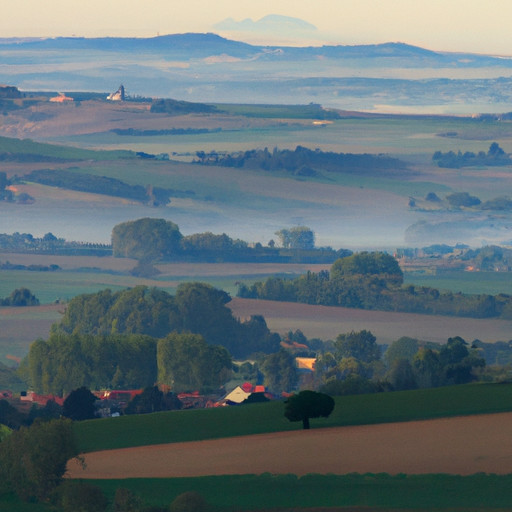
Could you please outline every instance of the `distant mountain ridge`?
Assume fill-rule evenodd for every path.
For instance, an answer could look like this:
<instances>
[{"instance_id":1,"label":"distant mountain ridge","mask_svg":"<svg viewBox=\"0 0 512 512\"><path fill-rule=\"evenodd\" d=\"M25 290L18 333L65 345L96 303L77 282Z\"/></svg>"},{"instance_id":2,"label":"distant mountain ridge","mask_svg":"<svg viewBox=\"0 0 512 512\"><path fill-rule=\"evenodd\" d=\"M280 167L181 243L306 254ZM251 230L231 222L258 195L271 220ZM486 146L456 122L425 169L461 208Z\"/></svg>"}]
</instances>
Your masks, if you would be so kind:
<instances>
[{"instance_id":1,"label":"distant mountain ridge","mask_svg":"<svg viewBox=\"0 0 512 512\"><path fill-rule=\"evenodd\" d=\"M512 64L512 59L507 59L484 55L468 54L457 54L446 52L437 52L400 42L390 42L368 45L333 45L294 47L288 46L268 46L254 45L225 38L213 33L185 33L159 36L147 38L103 37L99 38L63 37L34 39L10 38L0 38L0 45L3 50L10 48L39 50L50 49L59 50L91 50L125 52L145 52L150 51L184 59L209 57L224 54L235 57L249 59L258 56L273 60L315 58L345 59L384 58L396 58L429 59L445 65L449 62L465 67L478 64L507 66Z\"/></svg>"},{"instance_id":2,"label":"distant mountain ridge","mask_svg":"<svg viewBox=\"0 0 512 512\"><path fill-rule=\"evenodd\" d=\"M366 45L327 45L321 46L257 45L226 38L214 33L183 33L144 38L109 37L93 38L76 37L0 39L0 83L15 85L22 91L83 91L98 92L111 91L123 82L129 96L170 98L203 103L320 104L328 108L382 112L422 110L451 113L500 113L512 111L512 58L434 51L400 42Z\"/></svg>"}]
</instances>

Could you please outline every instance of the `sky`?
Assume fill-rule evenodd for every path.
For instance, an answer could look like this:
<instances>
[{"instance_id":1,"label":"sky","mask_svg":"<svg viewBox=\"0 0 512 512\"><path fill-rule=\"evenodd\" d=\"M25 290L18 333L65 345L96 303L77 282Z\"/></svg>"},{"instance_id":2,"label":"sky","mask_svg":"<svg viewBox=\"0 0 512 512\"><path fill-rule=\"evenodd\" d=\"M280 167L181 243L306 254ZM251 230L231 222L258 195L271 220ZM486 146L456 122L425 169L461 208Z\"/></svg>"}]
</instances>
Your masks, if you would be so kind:
<instances>
[{"instance_id":1,"label":"sky","mask_svg":"<svg viewBox=\"0 0 512 512\"><path fill-rule=\"evenodd\" d=\"M221 35L260 44L371 44L389 42L403 42L438 51L460 51L501 55L512 55L512 31L509 23L512 18L512 0L107 0L0 0L0 37L38 37L75 36L89 37L108 36L142 37L189 32L215 32ZM284 39L278 32L259 37L252 33L221 31L213 28L215 24L230 17L238 22L248 18L256 21L269 14L274 14L299 18L313 24L318 30L298 40Z\"/></svg>"}]
</instances>

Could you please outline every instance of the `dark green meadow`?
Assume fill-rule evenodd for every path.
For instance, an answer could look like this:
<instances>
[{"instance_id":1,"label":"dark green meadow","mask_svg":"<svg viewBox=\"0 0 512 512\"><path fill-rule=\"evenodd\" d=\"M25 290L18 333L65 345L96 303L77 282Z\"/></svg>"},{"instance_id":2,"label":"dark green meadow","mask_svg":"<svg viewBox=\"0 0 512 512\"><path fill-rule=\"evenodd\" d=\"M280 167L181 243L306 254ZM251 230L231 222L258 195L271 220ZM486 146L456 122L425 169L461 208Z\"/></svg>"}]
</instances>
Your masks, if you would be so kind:
<instances>
[{"instance_id":1,"label":"dark green meadow","mask_svg":"<svg viewBox=\"0 0 512 512\"><path fill-rule=\"evenodd\" d=\"M363 511L377 510L383 512L415 510L452 512L489 511L510 510L512 475L476 475L463 477L454 475L396 475L380 474L320 475L314 474L302 476L264 474L202 477L198 478L104 480L90 480L112 498L117 487L126 487L142 497L147 502L153 505L167 505L182 492L193 491L198 492L212 505L219 510L290 510L326 507L330 510Z\"/></svg>"},{"instance_id":2,"label":"dark green meadow","mask_svg":"<svg viewBox=\"0 0 512 512\"><path fill-rule=\"evenodd\" d=\"M237 407L202 409L190 411L175 411L86 421L74 423L80 451L85 452L155 444L202 440L301 429L301 423L292 423L284 418L284 406L282 401L273 401L268 403ZM337 397L334 410L329 418L312 420L312 428L333 427L406 421L462 415L512 411L512 384L471 384L466 385L398 392Z\"/></svg>"},{"instance_id":3,"label":"dark green meadow","mask_svg":"<svg viewBox=\"0 0 512 512\"><path fill-rule=\"evenodd\" d=\"M330 510L378 510L382 512L415 510L444 511L508 511L512 497L512 475L494 475L478 474L464 477L455 475L404 475L372 474L324 475L312 474L299 477L295 475L240 475L163 479L93 480L111 500L117 487L126 487L142 497L145 502L154 505L166 505L183 492L196 491L218 510L290 510L326 507ZM75 430L82 450L87 451L155 443L188 441L302 428L300 424L287 422L284 417L282 401L241 407L164 413L75 423ZM337 397L335 408L330 418L313 420L312 428L412 420L478 413L485 413L512 410L512 384L477 384L425 390L368 395Z\"/></svg>"},{"instance_id":4,"label":"dark green meadow","mask_svg":"<svg viewBox=\"0 0 512 512\"><path fill-rule=\"evenodd\" d=\"M312 474L299 477L293 475L242 475L214 476L194 478L156 479L90 480L86 482L100 487L111 503L118 488L128 488L146 503L153 506L166 506L182 493L193 491L199 493L212 507L212 512L257 511L290 512L300 510L312 512L428 512L503 512L510 511L512 475L492 475L478 474L470 476L463 476L441 474L423 475L354 474L344 475L324 475ZM47 504L23 503L12 494L1 498L0 505L2 512L49 512L56 509Z\"/></svg>"}]
</instances>

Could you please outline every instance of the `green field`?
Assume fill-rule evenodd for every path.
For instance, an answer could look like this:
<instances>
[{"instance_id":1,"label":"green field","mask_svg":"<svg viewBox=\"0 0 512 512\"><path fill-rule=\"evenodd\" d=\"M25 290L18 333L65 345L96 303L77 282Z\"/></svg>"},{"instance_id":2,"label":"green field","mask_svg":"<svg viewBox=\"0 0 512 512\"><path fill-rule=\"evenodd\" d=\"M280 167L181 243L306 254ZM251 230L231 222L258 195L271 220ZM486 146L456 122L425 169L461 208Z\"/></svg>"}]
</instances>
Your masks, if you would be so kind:
<instances>
[{"instance_id":1,"label":"green field","mask_svg":"<svg viewBox=\"0 0 512 512\"><path fill-rule=\"evenodd\" d=\"M448 290L455 293L459 292L471 294L485 294L496 295L501 293L508 294L512 293L512 272L484 272L443 271L435 274L411 273L405 273L404 278L405 284L413 284L417 286L425 286L435 288L441 290Z\"/></svg>"},{"instance_id":2,"label":"green field","mask_svg":"<svg viewBox=\"0 0 512 512\"><path fill-rule=\"evenodd\" d=\"M156 276L152 279L138 278L125 273L111 273L91 269L84 271L67 271L43 272L23 270L0 270L0 298L6 298L14 289L23 287L28 288L39 300L41 304L52 304L58 299L62 302L67 302L77 295L89 293L94 293L107 288L116 291L141 285L158 287L170 293L174 293L179 283L194 281L206 282L217 288L222 289L235 296L238 290L238 283L252 284L256 281L262 280L274 274L269 273L249 274L218 275L168 276ZM289 276L295 274L285 274Z\"/></svg>"},{"instance_id":3,"label":"green field","mask_svg":"<svg viewBox=\"0 0 512 512\"><path fill-rule=\"evenodd\" d=\"M458 511L506 509L510 505L512 476L485 475L481 474L464 477L452 475L389 475L385 474L315 475L303 476L262 474L191 478L114 480L92 481L103 489L107 496L112 497L117 487L128 487L149 503L157 505L168 504L181 493L192 490L198 492L213 506L242 510L331 507L370 507L374 510L390 511L396 509ZM82 422L75 425L78 438L83 443L87 439L92 449L108 448L125 438L121 443L137 439L137 444L144 444L150 435L157 442L173 442L300 428L284 419L282 402L242 407L155 414L144 417ZM512 384L496 385L469 385L417 391L343 397L337 397L335 409L329 419L314 420L312 427L377 423L496 411L512 410Z\"/></svg>"},{"instance_id":4,"label":"green field","mask_svg":"<svg viewBox=\"0 0 512 512\"><path fill-rule=\"evenodd\" d=\"M307 109L299 107L295 110L285 106L263 106L223 105L233 115L245 115L269 119L268 123L247 123L242 127L224 131L187 135L123 136L102 132L59 138L59 140L90 148L123 149L135 147L140 151L144 147L169 151L169 147L178 153L193 153L197 150L233 151L267 147L292 148L299 145L331 151L360 153L365 152L412 156L419 155L431 157L435 150L448 151L452 149L463 151L487 150L490 143L495 140L506 145L512 136L512 125L493 121L483 123L469 118L423 117L392 116L388 117L350 117L334 120L332 124L321 127L306 123L295 123L294 119L308 118ZM437 134L456 132L457 137L441 137ZM211 125L214 116L204 123ZM273 121L277 117L281 119L280 124ZM219 119L217 125L223 124Z\"/></svg>"},{"instance_id":5,"label":"green field","mask_svg":"<svg viewBox=\"0 0 512 512\"><path fill-rule=\"evenodd\" d=\"M266 473L259 475L210 476L197 478L98 480L88 481L100 487L111 501L118 487L128 488L150 505L168 506L181 492L197 491L217 510L318 510L321 506L340 512L371 510L382 512L430 511L447 512L498 512L510 510L512 475L494 475L478 474L470 476L444 475L367 474L325 475L310 474L299 478L294 475L274 475ZM150 444L216 438L301 428L300 424L288 422L284 417L282 401L240 407L150 414L74 423L79 446L84 451ZM338 397L330 419L313 420L312 427L366 424L512 410L512 384L475 384L434 389L369 395ZM43 504L22 504L12 495L4 495L0 500L0 507L3 512L43 512L51 509Z\"/></svg>"},{"instance_id":6,"label":"green field","mask_svg":"<svg viewBox=\"0 0 512 512\"><path fill-rule=\"evenodd\" d=\"M170 479L93 480L87 481L101 487L111 499L118 487L129 488L152 505L167 505L179 494L189 491L198 492L213 506L230 510L293 510L310 508L316 510L323 506L341 512L361 512L373 510L385 512L410 510L436 512L477 512L510 510L512 475L476 475L464 477L451 475L401 475L391 476L386 474L346 475L307 475L299 478L294 475L279 475L263 474ZM362 507L346 509L340 507Z\"/></svg>"},{"instance_id":7,"label":"green field","mask_svg":"<svg viewBox=\"0 0 512 512\"><path fill-rule=\"evenodd\" d=\"M10 270L8 271L0 271L0 297L6 297L16 288L27 287L39 299L41 304L50 304L58 299L65 302L80 294L89 293L94 293L107 288L116 291L139 285L156 285L168 291L174 291L177 286L173 283L167 285L165 281L157 281L134 277L126 274L116 274L91 270L87 271L66 271L42 272L23 270Z\"/></svg>"},{"instance_id":8,"label":"green field","mask_svg":"<svg viewBox=\"0 0 512 512\"><path fill-rule=\"evenodd\" d=\"M283 417L283 402L274 401L266 404L256 404L245 407L203 409L191 411L177 411L94 420L75 423L75 430L81 452L157 444L219 438L282 431L302 429L301 423L291 423ZM471 414L512 411L512 384L473 384L460 386L378 394L336 397L336 406L328 419L312 420L312 428L384 423Z\"/></svg>"},{"instance_id":9,"label":"green field","mask_svg":"<svg viewBox=\"0 0 512 512\"><path fill-rule=\"evenodd\" d=\"M488 475L480 474L469 476L443 475L397 475L377 474L323 475L311 474L299 478L294 475L248 475L216 476L195 478L155 479L91 480L87 482L101 488L111 502L118 488L128 488L150 506L166 506L182 493L192 491L199 493L217 511L272 511L291 512L295 510L333 512L364 512L368 511L393 512L510 512L512 475ZM14 495L5 495L0 500L1 512L48 512L54 509L49 505L20 502Z\"/></svg>"}]
</instances>

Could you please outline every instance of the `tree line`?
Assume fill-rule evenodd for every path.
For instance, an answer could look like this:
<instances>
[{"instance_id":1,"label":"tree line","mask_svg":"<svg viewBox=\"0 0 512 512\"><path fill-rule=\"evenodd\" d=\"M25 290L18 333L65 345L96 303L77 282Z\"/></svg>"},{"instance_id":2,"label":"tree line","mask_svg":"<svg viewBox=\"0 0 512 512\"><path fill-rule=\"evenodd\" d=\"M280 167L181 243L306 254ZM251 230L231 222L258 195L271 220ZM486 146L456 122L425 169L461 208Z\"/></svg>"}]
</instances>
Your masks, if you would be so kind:
<instances>
[{"instance_id":1,"label":"tree line","mask_svg":"<svg viewBox=\"0 0 512 512\"><path fill-rule=\"evenodd\" d=\"M281 230L275 233L283 247L278 247L274 241L270 240L268 246L257 243L251 246L245 240L233 239L226 234L200 233L185 236L181 233L178 225L165 219L143 218L138 220L125 222L115 225L112 232L112 249L114 257L129 257L145 262L155 262L163 260L211 261L215 262L224 261L311 262L331 262L343 255L351 254L349 250L341 249L337 251L331 248L314 248L314 232L304 225Z\"/></svg>"},{"instance_id":2,"label":"tree line","mask_svg":"<svg viewBox=\"0 0 512 512\"><path fill-rule=\"evenodd\" d=\"M97 335L83 334L51 334L48 340L38 340L31 344L29 353L23 365L32 389L39 393L65 396L71 392L82 387L90 389L137 389L151 387L156 383L167 386L175 392L216 390L229 380L232 373L232 359L227 349L219 345L210 345L198 334L173 332L163 338L157 339L146 335L136 334Z\"/></svg>"},{"instance_id":3,"label":"tree line","mask_svg":"<svg viewBox=\"0 0 512 512\"><path fill-rule=\"evenodd\" d=\"M502 166L509 165L512 161L509 157L497 142L493 142L490 146L487 152L481 151L477 153L467 151L463 153L459 150L456 154L453 150L446 152L436 151L431 159L440 167L449 168L458 168L472 166Z\"/></svg>"},{"instance_id":4,"label":"tree line","mask_svg":"<svg viewBox=\"0 0 512 512\"><path fill-rule=\"evenodd\" d=\"M39 183L44 185L80 191L130 199L146 204L150 204L154 206L170 204L172 194L175 195L177 191L170 189L166 189L159 187L145 187L141 185L130 185L118 179L102 176L98 176L60 169L45 169L43 170L36 170L29 173L18 179L24 181Z\"/></svg>"},{"instance_id":5,"label":"tree line","mask_svg":"<svg viewBox=\"0 0 512 512\"><path fill-rule=\"evenodd\" d=\"M90 243L64 240L50 232L41 237L35 237L29 233L0 234L0 251L7 252L78 255L88 255L124 257L133 258L145 263L163 260L205 261L218 262L222 261L273 262L332 262L341 256L351 254L347 249L334 250L328 247L315 248L315 233L306 226L284 228L275 233L281 247L271 239L266 247L259 243L252 245L245 241L231 238L226 233L218 234L208 232L183 235L175 223L158 218L144 218L134 221L123 222L114 226L112 233L112 244ZM5 269L58 270L58 265L42 266L20 266L8 262L3 264Z\"/></svg>"},{"instance_id":6,"label":"tree line","mask_svg":"<svg viewBox=\"0 0 512 512\"><path fill-rule=\"evenodd\" d=\"M298 146L293 150L275 148L271 151L265 148L225 154L214 152L207 153L200 151L196 153L197 158L194 162L199 164L251 169L260 169L268 171L283 171L302 176L314 176L323 171L339 173L365 173L372 174L406 169L405 163L399 159L383 155L325 152L318 149L312 150L302 146Z\"/></svg>"},{"instance_id":7,"label":"tree line","mask_svg":"<svg viewBox=\"0 0 512 512\"><path fill-rule=\"evenodd\" d=\"M244 284L239 285L238 296L246 298L256 298L269 300L286 301L376 310L462 316L478 318L512 318L512 296L503 293L499 295L454 293L450 291L443 292L430 287L403 284L403 274L395 259L390 255L379 252L372 253L362 252L338 259L332 266L330 271L310 272L293 279L271 277L249 286Z\"/></svg>"},{"instance_id":8,"label":"tree line","mask_svg":"<svg viewBox=\"0 0 512 512\"><path fill-rule=\"evenodd\" d=\"M8 234L0 234L0 250L3 252L14 252L44 254L89 255L104 256L112 254L111 246L107 244L70 241L57 237L51 232L47 233L42 237L35 237L29 233L22 233L16 232L10 235ZM50 265L50 270L57 270L56 265Z\"/></svg>"}]
</instances>

